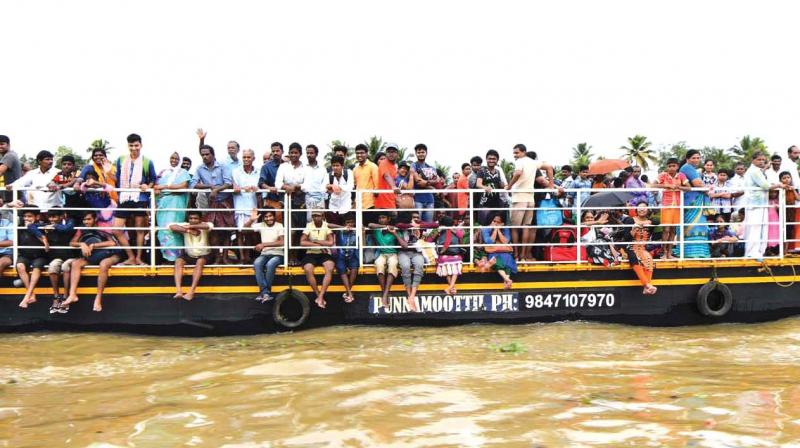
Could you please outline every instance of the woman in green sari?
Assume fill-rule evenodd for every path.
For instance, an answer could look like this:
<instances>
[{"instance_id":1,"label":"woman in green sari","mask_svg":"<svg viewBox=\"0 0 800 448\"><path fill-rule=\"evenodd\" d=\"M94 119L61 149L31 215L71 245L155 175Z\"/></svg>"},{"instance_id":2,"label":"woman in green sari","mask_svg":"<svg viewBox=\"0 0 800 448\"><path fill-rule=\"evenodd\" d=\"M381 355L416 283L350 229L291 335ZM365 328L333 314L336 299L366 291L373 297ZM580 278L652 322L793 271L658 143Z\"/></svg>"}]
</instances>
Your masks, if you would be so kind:
<instances>
[{"instance_id":1,"label":"woman in green sari","mask_svg":"<svg viewBox=\"0 0 800 448\"><path fill-rule=\"evenodd\" d=\"M183 252L178 248L184 245L183 234L169 230L170 224L179 224L185 222L185 215L189 197L189 193L179 193L169 191L187 188L191 177L188 172L179 166L181 160L178 153L174 152L170 157L170 168L165 169L159 173L154 189L158 195L157 202L156 223L161 230L157 230L157 235L163 257L170 262L175 261Z\"/></svg>"}]
</instances>

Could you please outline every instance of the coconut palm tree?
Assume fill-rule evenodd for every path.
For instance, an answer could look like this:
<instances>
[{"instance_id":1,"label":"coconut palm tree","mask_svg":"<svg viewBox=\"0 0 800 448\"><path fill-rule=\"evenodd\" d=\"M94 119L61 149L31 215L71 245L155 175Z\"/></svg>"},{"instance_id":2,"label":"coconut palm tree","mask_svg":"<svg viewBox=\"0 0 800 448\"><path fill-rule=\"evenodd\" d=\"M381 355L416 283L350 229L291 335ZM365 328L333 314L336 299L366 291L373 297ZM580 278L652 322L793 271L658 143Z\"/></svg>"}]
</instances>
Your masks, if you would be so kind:
<instances>
[{"instance_id":1,"label":"coconut palm tree","mask_svg":"<svg viewBox=\"0 0 800 448\"><path fill-rule=\"evenodd\" d=\"M343 146L347 148L347 152L345 160L345 167L353 166L355 164L354 153L354 149L352 148L342 141L337 139L332 141L328 145L330 150L325 154L324 159L324 166L328 169L330 169L331 161L333 154L333 148L337 146Z\"/></svg>"},{"instance_id":2,"label":"coconut palm tree","mask_svg":"<svg viewBox=\"0 0 800 448\"><path fill-rule=\"evenodd\" d=\"M443 173L442 177L446 182L450 177L450 176L452 168L448 165L441 164L440 162L435 162L433 163L433 167L439 174L439 172Z\"/></svg>"},{"instance_id":3,"label":"coconut palm tree","mask_svg":"<svg viewBox=\"0 0 800 448\"><path fill-rule=\"evenodd\" d=\"M591 151L592 146L587 144L586 141L582 143L578 143L575 147L572 148L573 155L572 159L570 163L573 167L576 171L580 166L584 165L588 166L592 161L593 155Z\"/></svg>"},{"instance_id":4,"label":"coconut palm tree","mask_svg":"<svg viewBox=\"0 0 800 448\"><path fill-rule=\"evenodd\" d=\"M114 148L110 145L109 141L102 139L94 139L89 146L86 151L90 154L96 149L103 149L108 153Z\"/></svg>"},{"instance_id":5,"label":"coconut palm tree","mask_svg":"<svg viewBox=\"0 0 800 448\"><path fill-rule=\"evenodd\" d=\"M731 147L731 151L736 159L736 161L740 161L748 164L751 162L753 154L758 151L763 152L769 159L770 155L765 142L760 137L752 137L749 135L745 135L740 141L738 146Z\"/></svg>"},{"instance_id":6,"label":"coconut palm tree","mask_svg":"<svg viewBox=\"0 0 800 448\"><path fill-rule=\"evenodd\" d=\"M732 169L734 165L734 161L727 149L712 147L705 147L701 150L701 154L704 160L714 160L716 169Z\"/></svg>"},{"instance_id":7,"label":"coconut palm tree","mask_svg":"<svg viewBox=\"0 0 800 448\"><path fill-rule=\"evenodd\" d=\"M507 180L510 180L513 176L514 169L514 165L513 161L509 161L506 159L502 159L499 163L499 167L505 175Z\"/></svg>"},{"instance_id":8,"label":"coconut palm tree","mask_svg":"<svg viewBox=\"0 0 800 448\"><path fill-rule=\"evenodd\" d=\"M656 162L656 157L650 149L651 143L648 141L646 136L637 134L633 137L628 137L628 146L623 146L619 149L625 150L624 158L628 160L631 164L641 166L644 172L649 168L649 164Z\"/></svg>"},{"instance_id":9,"label":"coconut palm tree","mask_svg":"<svg viewBox=\"0 0 800 448\"><path fill-rule=\"evenodd\" d=\"M375 157L378 152L384 152L385 150L386 142L380 137L376 136L372 136L367 140L363 142L368 148L368 159L373 160L374 162Z\"/></svg>"},{"instance_id":10,"label":"coconut palm tree","mask_svg":"<svg viewBox=\"0 0 800 448\"><path fill-rule=\"evenodd\" d=\"M668 160L671 158L676 158L680 161L684 158L689 149L688 145L685 141L681 141L675 144L674 144L668 149L663 149L658 152L657 159L657 163L659 168L665 168Z\"/></svg>"}]
</instances>

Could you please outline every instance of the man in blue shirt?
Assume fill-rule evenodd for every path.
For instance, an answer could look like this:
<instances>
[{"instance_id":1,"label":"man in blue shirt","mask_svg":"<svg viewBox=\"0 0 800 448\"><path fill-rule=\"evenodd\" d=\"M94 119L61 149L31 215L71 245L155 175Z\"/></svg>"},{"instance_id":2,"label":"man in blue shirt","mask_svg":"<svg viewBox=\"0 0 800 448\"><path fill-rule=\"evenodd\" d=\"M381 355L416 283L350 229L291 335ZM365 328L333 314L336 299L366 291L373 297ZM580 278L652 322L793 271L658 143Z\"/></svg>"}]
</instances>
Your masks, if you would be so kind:
<instances>
[{"instance_id":1,"label":"man in blue shirt","mask_svg":"<svg viewBox=\"0 0 800 448\"><path fill-rule=\"evenodd\" d=\"M275 187L275 182L278 169L283 162L283 154L284 152L282 143L274 141L271 145L271 157L261 168L259 178L259 188L263 189ZM275 208L283 202L281 199L282 195L278 193L267 193L265 197L264 208L270 207Z\"/></svg>"},{"instance_id":2,"label":"man in blue shirt","mask_svg":"<svg viewBox=\"0 0 800 448\"><path fill-rule=\"evenodd\" d=\"M215 246L229 246L231 230L235 227L232 206L232 193L222 191L232 188L232 180L230 171L224 167L216 160L214 149L209 145L203 145L200 150L203 163L199 167L189 187L196 189L205 189L210 190L208 202L208 208L213 210L203 212L205 221L212 224L213 228L210 237L210 245ZM220 258L218 248L212 251L211 264L229 263L224 255Z\"/></svg>"},{"instance_id":3,"label":"man in blue shirt","mask_svg":"<svg viewBox=\"0 0 800 448\"><path fill-rule=\"evenodd\" d=\"M570 187L572 189L591 189L592 185L592 180L589 176L588 172L589 168L585 165L581 165L578 170L578 177L573 180ZM578 202L582 202L589 196L588 192L580 194L580 197L577 197L578 192L568 192L567 195L571 207L574 207Z\"/></svg>"},{"instance_id":4,"label":"man in blue shirt","mask_svg":"<svg viewBox=\"0 0 800 448\"><path fill-rule=\"evenodd\" d=\"M434 189L436 183L441 183L436 170L425 162L428 150L426 144L420 143L415 146L415 153L418 160L411 165L411 171L414 178L414 190L427 190ZM422 193L416 192L414 195L415 206L421 213L421 219L425 222L432 222L434 214L433 210L434 206L434 193Z\"/></svg>"}]
</instances>

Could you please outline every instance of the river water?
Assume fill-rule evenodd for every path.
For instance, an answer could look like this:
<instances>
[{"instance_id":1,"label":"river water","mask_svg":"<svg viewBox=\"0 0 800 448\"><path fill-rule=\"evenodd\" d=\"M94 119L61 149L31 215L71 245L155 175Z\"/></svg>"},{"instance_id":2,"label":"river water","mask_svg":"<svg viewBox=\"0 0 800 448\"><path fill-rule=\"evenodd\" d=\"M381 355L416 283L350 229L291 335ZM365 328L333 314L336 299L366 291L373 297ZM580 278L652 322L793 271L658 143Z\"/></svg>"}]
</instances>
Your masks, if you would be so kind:
<instances>
[{"instance_id":1,"label":"river water","mask_svg":"<svg viewBox=\"0 0 800 448\"><path fill-rule=\"evenodd\" d=\"M70 446L75 447L127 446L146 447L205 446L250 447L295 446L709 446L800 446L800 319L790 319L767 324L662 329L581 323L510 326L489 325L436 328L337 327L289 334L207 339L163 338L108 334L61 334L0 335L0 447Z\"/></svg>"}]
</instances>

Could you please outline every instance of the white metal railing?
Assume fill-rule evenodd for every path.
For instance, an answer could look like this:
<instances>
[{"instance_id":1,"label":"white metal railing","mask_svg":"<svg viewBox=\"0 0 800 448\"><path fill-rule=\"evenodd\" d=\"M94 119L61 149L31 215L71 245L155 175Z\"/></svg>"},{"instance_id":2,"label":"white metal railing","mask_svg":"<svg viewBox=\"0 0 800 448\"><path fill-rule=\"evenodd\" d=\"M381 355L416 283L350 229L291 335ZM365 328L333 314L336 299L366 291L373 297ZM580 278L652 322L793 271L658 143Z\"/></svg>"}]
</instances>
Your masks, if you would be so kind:
<instances>
[{"instance_id":1,"label":"white metal railing","mask_svg":"<svg viewBox=\"0 0 800 448\"><path fill-rule=\"evenodd\" d=\"M519 192L558 195L575 192L574 206L557 208L562 214L567 210L575 216L571 223L564 219L560 226L544 225L512 225L506 215L504 229L569 229L574 231L575 243L554 243L550 241L519 241L518 237L507 245L513 248L576 247L574 259L554 261L550 260L526 260L524 264L587 263L582 254L584 249L591 244L607 244L618 247L645 243L632 241L584 242L581 237L591 228L604 226L616 229L632 228L637 225L617 222L606 224L586 224L582 219L585 211L595 211L627 214L632 208L632 203L615 206L586 206L586 202L593 194L618 192L654 194L665 190L657 188L631 189L556 189L513 190L512 194ZM462 230L468 236L467 240L450 246L456 248L463 248L468 255L465 263L474 263L477 250L487 244L476 240L479 230L487 226L476 223L475 219L483 212L487 217L497 212L509 215L513 211L528 211L555 210L548 207L511 208L507 207L475 207L475 196L490 192L483 189L442 189L438 190L403 190L403 194L428 193L438 194L467 193L468 207L435 208L434 213L463 213L466 222L449 227L439 227L439 231L450 229ZM395 190L356 190L351 210L355 215L354 229L336 228L332 232L355 230L357 247L333 245L325 249L354 249L358 252L360 265L365 266L365 251L391 248L402 250L401 245L383 246L367 243L368 232L365 223L365 214L376 213L376 209L362 210L362 198L364 194L391 193ZM147 212L150 218L147 227L124 227L102 226L99 230L145 231L150 241L144 246L129 245L130 250L149 251L149 266L154 269L158 264L157 250L159 250L157 235L158 231L169 231L169 225L178 223L158 223L154 217L157 211L183 211L189 209L158 208L158 194L150 194ZM678 260L686 259L685 249L688 244L745 244L744 239L733 243L718 243L712 239L686 241L686 227L692 224L684 222L686 210L698 209L702 211L718 208L713 204L698 206L686 205L683 191L674 191L682 197L679 207L680 223L671 225L676 228L676 241L647 241L646 244L654 246L674 245ZM786 205L784 190L778 190L777 203L746 207L752 210L777 207L778 223L770 223L779 227L776 254L765 258L779 258L783 256L786 243L800 243L800 239L789 238L786 225L800 225L787 220L787 212L798 209L796 204ZM292 217L301 215L306 219L311 212L307 209L294 209L285 191L278 191L283 197L283 224L286 236L283 247L284 265L288 265L292 252L307 249L292 240L304 229L293 227ZM13 254L16 260L19 249L42 249L37 246L19 246L17 230L26 228L20 224L21 211L35 207L11 207L13 230ZM253 246L244 244L237 238L237 245L205 246L212 251L223 251L245 249L252 250ZM205 212L218 212L248 214L253 210L208 208L193 209ZM382 210L388 213L409 212L421 212L428 209L410 208L390 208ZM169 190L169 194L209 193L209 190L183 189ZM222 232L248 231L237 227L214 227L213 231ZM65 211L96 210L90 207L61 208ZM255 190L257 200L263 193L274 192L271 188ZM771 224L740 222L736 226L758 226ZM259 203L258 211L276 210ZM116 189L117 192L142 192L138 189ZM328 208L315 210L324 213L332 213L337 211ZM76 249L68 246L50 246L51 249ZM735 257L703 257L703 259L729 259ZM738 188L734 191L752 190L763 191L755 188ZM38 191L33 188L21 188L16 191ZM188 246L171 246L170 249L186 249ZM708 188L694 188L693 191L706 192ZM655 222L652 228L669 226ZM652 212L657 212L661 207L647 207ZM710 233L711 228L716 223L705 223ZM89 189L94 192L108 192L101 189ZM87 228L76 225L75 230ZM232 189L223 192L235 193Z\"/></svg>"}]
</instances>

